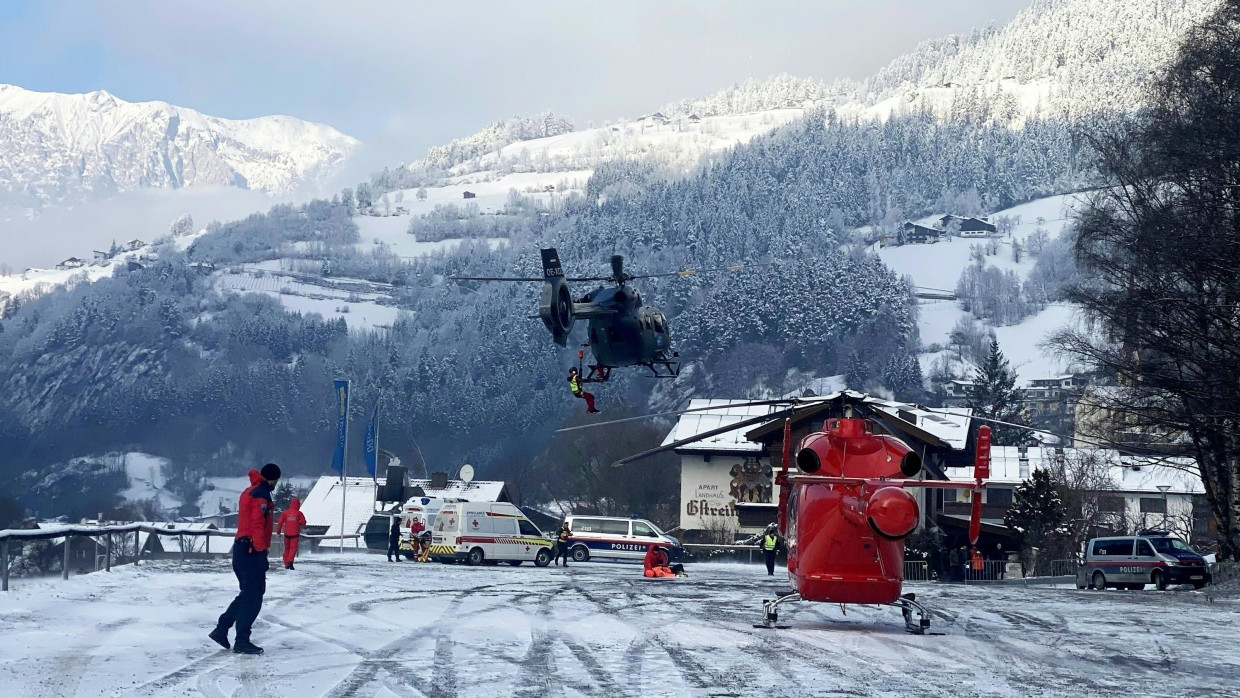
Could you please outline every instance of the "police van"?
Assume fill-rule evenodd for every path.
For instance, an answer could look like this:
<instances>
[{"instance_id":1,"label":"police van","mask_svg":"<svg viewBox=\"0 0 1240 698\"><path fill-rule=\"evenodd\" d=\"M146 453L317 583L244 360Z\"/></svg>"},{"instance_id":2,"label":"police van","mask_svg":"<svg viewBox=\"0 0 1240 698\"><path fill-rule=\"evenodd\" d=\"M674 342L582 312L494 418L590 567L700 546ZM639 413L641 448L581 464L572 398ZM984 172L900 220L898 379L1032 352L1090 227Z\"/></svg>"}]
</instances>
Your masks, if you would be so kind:
<instances>
[{"instance_id":1,"label":"police van","mask_svg":"<svg viewBox=\"0 0 1240 698\"><path fill-rule=\"evenodd\" d=\"M532 561L537 567L545 567L551 562L553 541L542 533L516 506L510 503L466 502L444 502L437 513L432 528L430 558L444 562L461 561L471 565L492 564L503 562L516 566L525 561Z\"/></svg>"},{"instance_id":2,"label":"police van","mask_svg":"<svg viewBox=\"0 0 1240 698\"><path fill-rule=\"evenodd\" d=\"M569 516L565 519L572 534L569 540L569 551L574 561L583 562L593 557L623 559L643 559L648 547L652 543L668 549L670 559L678 559L682 551L680 541L664 533L653 523L644 519L589 516Z\"/></svg>"},{"instance_id":3,"label":"police van","mask_svg":"<svg viewBox=\"0 0 1240 698\"><path fill-rule=\"evenodd\" d=\"M1188 546L1185 542L1165 531L1142 530L1134 536L1119 536L1091 539L1086 546L1084 563L1077 570L1077 589L1104 589L1108 587L1138 590L1151 583L1161 591L1169 585L1191 584L1197 590L1211 582L1211 576L1203 557Z\"/></svg>"}]
</instances>

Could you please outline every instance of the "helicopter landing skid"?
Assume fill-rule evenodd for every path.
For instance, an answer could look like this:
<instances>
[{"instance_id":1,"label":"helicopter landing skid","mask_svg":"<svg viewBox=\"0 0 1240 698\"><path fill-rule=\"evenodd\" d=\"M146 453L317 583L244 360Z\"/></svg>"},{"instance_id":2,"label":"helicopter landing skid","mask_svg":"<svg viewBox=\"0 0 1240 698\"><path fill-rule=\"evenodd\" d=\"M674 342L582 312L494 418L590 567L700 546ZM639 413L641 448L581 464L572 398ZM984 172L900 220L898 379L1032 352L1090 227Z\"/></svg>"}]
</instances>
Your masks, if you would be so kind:
<instances>
[{"instance_id":1,"label":"helicopter landing skid","mask_svg":"<svg viewBox=\"0 0 1240 698\"><path fill-rule=\"evenodd\" d=\"M658 360L642 364L651 369L654 378L676 378L679 374L680 363L667 360Z\"/></svg>"},{"instance_id":2,"label":"helicopter landing skid","mask_svg":"<svg viewBox=\"0 0 1240 698\"><path fill-rule=\"evenodd\" d=\"M590 383L597 382L605 382L609 380L613 366L590 365L588 374L582 380L582 382Z\"/></svg>"},{"instance_id":3,"label":"helicopter landing skid","mask_svg":"<svg viewBox=\"0 0 1240 698\"><path fill-rule=\"evenodd\" d=\"M758 624L754 624L754 628L771 629L785 629L792 626L778 624L778 606L783 603L802 600L800 594L796 592L791 592L775 599L763 601L763 609L764 615L762 623Z\"/></svg>"},{"instance_id":4,"label":"helicopter landing skid","mask_svg":"<svg viewBox=\"0 0 1240 698\"><path fill-rule=\"evenodd\" d=\"M910 593L902 595L894 602L883 604L901 609L904 620L906 631L912 634L922 635L935 633L927 633L930 626L929 611L925 606L915 600L915 594ZM915 611L919 617L914 621L913 615Z\"/></svg>"}]
</instances>

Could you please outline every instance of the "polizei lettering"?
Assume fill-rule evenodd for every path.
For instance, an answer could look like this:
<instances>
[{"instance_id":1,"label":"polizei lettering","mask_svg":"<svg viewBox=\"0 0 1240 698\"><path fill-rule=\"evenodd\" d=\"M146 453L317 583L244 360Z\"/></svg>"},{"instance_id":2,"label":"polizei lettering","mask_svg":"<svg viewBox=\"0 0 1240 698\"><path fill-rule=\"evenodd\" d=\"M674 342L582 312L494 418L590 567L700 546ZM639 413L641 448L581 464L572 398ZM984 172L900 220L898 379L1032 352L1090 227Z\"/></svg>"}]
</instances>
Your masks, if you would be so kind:
<instances>
[{"instance_id":1,"label":"polizei lettering","mask_svg":"<svg viewBox=\"0 0 1240 698\"><path fill-rule=\"evenodd\" d=\"M702 499L700 500L691 500L686 503L686 514L690 516L705 516L736 517L736 511L732 502L724 506L712 506L709 500Z\"/></svg>"}]
</instances>

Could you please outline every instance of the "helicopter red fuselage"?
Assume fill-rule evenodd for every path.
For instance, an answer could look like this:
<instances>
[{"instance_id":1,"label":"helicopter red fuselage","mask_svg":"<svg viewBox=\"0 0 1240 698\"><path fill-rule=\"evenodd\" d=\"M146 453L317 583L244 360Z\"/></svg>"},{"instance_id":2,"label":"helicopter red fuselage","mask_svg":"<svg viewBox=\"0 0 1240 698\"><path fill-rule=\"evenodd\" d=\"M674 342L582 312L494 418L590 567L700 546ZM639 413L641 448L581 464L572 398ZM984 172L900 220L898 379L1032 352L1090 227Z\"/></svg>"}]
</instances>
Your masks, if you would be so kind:
<instances>
[{"instance_id":1,"label":"helicopter red fuselage","mask_svg":"<svg viewBox=\"0 0 1240 698\"><path fill-rule=\"evenodd\" d=\"M801 443L796 456L797 466L806 474L787 476L787 497L780 496L788 558L788 571L794 587L804 600L864 604L892 603L900 596L903 577L904 538L916 528L920 512L915 498L902 488L904 475L920 471L920 459L899 438L871 433L871 422L861 419L828 419L825 431L809 435Z\"/></svg>"}]
</instances>

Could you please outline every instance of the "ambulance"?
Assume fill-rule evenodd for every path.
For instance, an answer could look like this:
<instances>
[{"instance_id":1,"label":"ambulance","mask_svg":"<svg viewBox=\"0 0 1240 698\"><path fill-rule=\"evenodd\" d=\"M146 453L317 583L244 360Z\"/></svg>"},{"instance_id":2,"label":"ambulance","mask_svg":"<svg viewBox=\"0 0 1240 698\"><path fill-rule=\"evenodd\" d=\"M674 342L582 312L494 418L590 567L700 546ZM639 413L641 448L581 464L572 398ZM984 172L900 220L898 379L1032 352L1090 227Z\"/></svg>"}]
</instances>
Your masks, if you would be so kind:
<instances>
[{"instance_id":1,"label":"ambulance","mask_svg":"<svg viewBox=\"0 0 1240 698\"><path fill-rule=\"evenodd\" d=\"M411 532L415 521L419 523L422 531L431 531L434 526L437 514L445 502L453 502L457 500L423 496L409 499L402 507L401 513L400 540L399 548L407 559L413 559L414 554L413 537Z\"/></svg>"},{"instance_id":2,"label":"ambulance","mask_svg":"<svg viewBox=\"0 0 1240 698\"><path fill-rule=\"evenodd\" d=\"M554 542L546 536L512 503L467 502L445 502L438 511L433 524L430 557L444 562L461 561L471 565L507 563L514 566L530 560L538 567L546 567L551 561Z\"/></svg>"}]
</instances>

